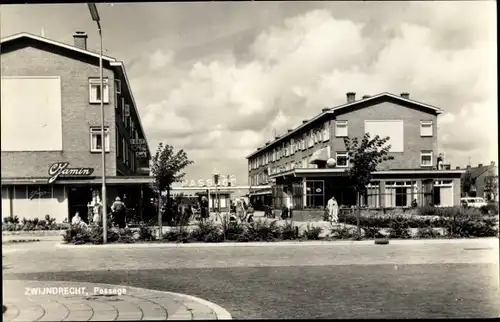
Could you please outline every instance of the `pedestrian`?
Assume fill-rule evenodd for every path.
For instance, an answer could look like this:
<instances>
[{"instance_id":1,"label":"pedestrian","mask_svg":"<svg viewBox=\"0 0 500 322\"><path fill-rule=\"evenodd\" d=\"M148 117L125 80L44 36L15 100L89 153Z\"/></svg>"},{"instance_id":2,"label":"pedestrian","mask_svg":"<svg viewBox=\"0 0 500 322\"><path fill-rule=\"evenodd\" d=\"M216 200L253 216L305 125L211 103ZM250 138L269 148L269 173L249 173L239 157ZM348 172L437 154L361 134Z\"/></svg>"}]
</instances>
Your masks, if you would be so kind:
<instances>
[{"instance_id":1,"label":"pedestrian","mask_svg":"<svg viewBox=\"0 0 500 322\"><path fill-rule=\"evenodd\" d=\"M202 196L201 201L201 219L203 220L209 217L209 206L208 199L204 196Z\"/></svg>"},{"instance_id":2,"label":"pedestrian","mask_svg":"<svg viewBox=\"0 0 500 322\"><path fill-rule=\"evenodd\" d=\"M244 202L244 200L242 204L241 200L239 200L237 201L236 210L236 216L240 221L244 221L244 220L246 216L245 211Z\"/></svg>"},{"instance_id":3,"label":"pedestrian","mask_svg":"<svg viewBox=\"0 0 500 322\"><path fill-rule=\"evenodd\" d=\"M117 226L120 228L125 228L126 226L126 217L125 219L127 209L125 204L121 201L120 197L116 197L114 202L111 207L111 209L113 213L115 218L115 223L119 225Z\"/></svg>"},{"instance_id":4,"label":"pedestrian","mask_svg":"<svg viewBox=\"0 0 500 322\"><path fill-rule=\"evenodd\" d=\"M338 223L338 204L334 196L331 197L327 204L327 205L329 216L329 221L333 223Z\"/></svg>"}]
</instances>

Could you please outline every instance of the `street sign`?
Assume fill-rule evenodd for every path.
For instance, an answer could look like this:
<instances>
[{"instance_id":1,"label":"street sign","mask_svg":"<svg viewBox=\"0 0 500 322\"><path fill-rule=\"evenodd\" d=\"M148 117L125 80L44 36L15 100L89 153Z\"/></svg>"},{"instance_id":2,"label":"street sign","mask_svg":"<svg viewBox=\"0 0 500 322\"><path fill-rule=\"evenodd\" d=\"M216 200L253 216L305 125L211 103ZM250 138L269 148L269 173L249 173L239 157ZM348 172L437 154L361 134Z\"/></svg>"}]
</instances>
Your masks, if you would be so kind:
<instances>
[{"instance_id":1,"label":"street sign","mask_svg":"<svg viewBox=\"0 0 500 322\"><path fill-rule=\"evenodd\" d=\"M139 151L137 152L136 153L136 157L139 158L143 158L143 159L147 158L147 152L143 151Z\"/></svg>"},{"instance_id":2,"label":"street sign","mask_svg":"<svg viewBox=\"0 0 500 322\"><path fill-rule=\"evenodd\" d=\"M130 140L132 145L146 145L146 140L144 139L132 139Z\"/></svg>"}]
</instances>

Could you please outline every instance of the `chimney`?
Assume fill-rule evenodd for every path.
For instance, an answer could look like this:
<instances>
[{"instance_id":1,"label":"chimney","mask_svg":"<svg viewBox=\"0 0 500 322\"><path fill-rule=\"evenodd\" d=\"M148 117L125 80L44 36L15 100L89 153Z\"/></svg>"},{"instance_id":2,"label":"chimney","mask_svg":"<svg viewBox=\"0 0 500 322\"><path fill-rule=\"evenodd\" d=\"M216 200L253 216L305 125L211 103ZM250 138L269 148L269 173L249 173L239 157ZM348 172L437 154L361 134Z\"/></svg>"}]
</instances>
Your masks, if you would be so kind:
<instances>
[{"instance_id":1,"label":"chimney","mask_svg":"<svg viewBox=\"0 0 500 322\"><path fill-rule=\"evenodd\" d=\"M350 103L355 101L355 94L357 94L353 92L349 92L347 93L346 94L347 98L347 102Z\"/></svg>"},{"instance_id":2,"label":"chimney","mask_svg":"<svg viewBox=\"0 0 500 322\"><path fill-rule=\"evenodd\" d=\"M87 50L87 37L88 37L86 33L82 31L78 31L73 34L74 42L74 46L84 50Z\"/></svg>"},{"instance_id":3,"label":"chimney","mask_svg":"<svg viewBox=\"0 0 500 322\"><path fill-rule=\"evenodd\" d=\"M322 112L326 112L330 110L329 108L324 108L323 107Z\"/></svg>"},{"instance_id":4,"label":"chimney","mask_svg":"<svg viewBox=\"0 0 500 322\"><path fill-rule=\"evenodd\" d=\"M493 161L491 161L490 164L490 166L494 167L495 166L495 162Z\"/></svg>"},{"instance_id":5,"label":"chimney","mask_svg":"<svg viewBox=\"0 0 500 322\"><path fill-rule=\"evenodd\" d=\"M405 99L409 99L410 95L410 94L406 92L402 92L400 95L401 97Z\"/></svg>"},{"instance_id":6,"label":"chimney","mask_svg":"<svg viewBox=\"0 0 500 322\"><path fill-rule=\"evenodd\" d=\"M363 95L362 99L366 99L372 97L369 95Z\"/></svg>"},{"instance_id":7,"label":"chimney","mask_svg":"<svg viewBox=\"0 0 500 322\"><path fill-rule=\"evenodd\" d=\"M460 166L456 166L456 170L460 170Z\"/></svg>"},{"instance_id":8,"label":"chimney","mask_svg":"<svg viewBox=\"0 0 500 322\"><path fill-rule=\"evenodd\" d=\"M478 168L481 168L483 165L484 164L478 164Z\"/></svg>"},{"instance_id":9,"label":"chimney","mask_svg":"<svg viewBox=\"0 0 500 322\"><path fill-rule=\"evenodd\" d=\"M308 122L308 120L303 120L302 123L304 124Z\"/></svg>"},{"instance_id":10,"label":"chimney","mask_svg":"<svg viewBox=\"0 0 500 322\"><path fill-rule=\"evenodd\" d=\"M288 133L292 132L292 129L288 129Z\"/></svg>"},{"instance_id":11,"label":"chimney","mask_svg":"<svg viewBox=\"0 0 500 322\"><path fill-rule=\"evenodd\" d=\"M471 165L467 165L467 169L470 169L471 167Z\"/></svg>"}]
</instances>

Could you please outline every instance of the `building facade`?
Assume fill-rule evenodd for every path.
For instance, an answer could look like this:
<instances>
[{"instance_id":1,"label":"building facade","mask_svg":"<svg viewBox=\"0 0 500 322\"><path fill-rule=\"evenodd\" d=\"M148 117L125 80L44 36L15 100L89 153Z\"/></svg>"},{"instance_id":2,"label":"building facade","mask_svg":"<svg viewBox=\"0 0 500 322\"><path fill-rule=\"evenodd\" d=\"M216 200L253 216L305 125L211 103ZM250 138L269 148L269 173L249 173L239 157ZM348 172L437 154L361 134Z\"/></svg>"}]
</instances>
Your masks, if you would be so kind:
<instances>
[{"instance_id":1,"label":"building facade","mask_svg":"<svg viewBox=\"0 0 500 322\"><path fill-rule=\"evenodd\" d=\"M144 193L139 187L152 181L149 175L150 152L135 101L123 63L111 57L103 56L103 98L100 97L100 82L99 55L87 49L87 34L78 31L74 36L74 45L69 45L27 33L18 34L1 39L1 149L2 217L15 215L21 218L42 218L47 214L61 221L74 215L77 210L85 218L88 204L100 196L101 175L102 171L101 152L104 144L106 155L106 172L108 188L107 202L109 206L117 195L135 204L132 196ZM101 137L101 98L105 108L105 138Z\"/></svg>"},{"instance_id":2,"label":"building facade","mask_svg":"<svg viewBox=\"0 0 500 322\"><path fill-rule=\"evenodd\" d=\"M460 191L460 177L464 170L450 170L450 166L443 166L438 148L438 138L437 117L443 111L436 107L410 99L408 92L398 95L384 93L356 100L355 93L347 93L347 100L345 104L332 108L325 108L316 116L309 120L304 120L300 126L269 142L247 157L249 168L249 183L253 186L272 184L272 198L274 207L279 208L286 205L295 209L323 208L333 195L342 206L351 206L357 204L357 195L348 188L347 173L350 165L344 142L345 137L361 139L367 133L384 137L388 136L391 147L389 154L394 159L380 164L373 176L373 181L367 188L366 200L361 201L365 206L377 208L408 207L415 198L419 205L432 205L448 206L459 205Z\"/></svg>"},{"instance_id":3,"label":"building facade","mask_svg":"<svg viewBox=\"0 0 500 322\"><path fill-rule=\"evenodd\" d=\"M475 167L467 166L466 170L470 173L472 181L471 191L467 193L463 191L462 194L464 196L477 197L481 197L488 201L498 201L499 192L498 191L498 167L496 166L494 161L490 161L490 165L477 164L479 165Z\"/></svg>"}]
</instances>

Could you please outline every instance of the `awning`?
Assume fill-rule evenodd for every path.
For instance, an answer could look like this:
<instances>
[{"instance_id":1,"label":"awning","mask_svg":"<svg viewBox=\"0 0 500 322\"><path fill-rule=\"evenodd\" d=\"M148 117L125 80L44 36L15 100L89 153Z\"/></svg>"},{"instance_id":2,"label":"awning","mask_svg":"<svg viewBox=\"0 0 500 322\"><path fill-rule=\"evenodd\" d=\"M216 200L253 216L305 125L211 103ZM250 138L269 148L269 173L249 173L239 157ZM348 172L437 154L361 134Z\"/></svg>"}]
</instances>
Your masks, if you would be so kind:
<instances>
[{"instance_id":1,"label":"awning","mask_svg":"<svg viewBox=\"0 0 500 322\"><path fill-rule=\"evenodd\" d=\"M263 191L250 192L249 195L250 196L254 196L271 195L272 193L272 191L270 190L265 190Z\"/></svg>"},{"instance_id":2,"label":"awning","mask_svg":"<svg viewBox=\"0 0 500 322\"><path fill-rule=\"evenodd\" d=\"M326 162L328 159L328 152L327 148L323 148L314 152L309 161L311 163L315 163L319 161L324 162Z\"/></svg>"},{"instance_id":3,"label":"awning","mask_svg":"<svg viewBox=\"0 0 500 322\"><path fill-rule=\"evenodd\" d=\"M117 185L140 184L150 184L154 182L154 178L150 176L110 176L106 178L106 185ZM39 185L48 184L48 177L44 178L40 177L22 178L5 177L1 179L1 185ZM53 182L53 184L60 185L73 185L92 184L90 185L101 184L101 177L88 177L86 178L60 178Z\"/></svg>"}]
</instances>

